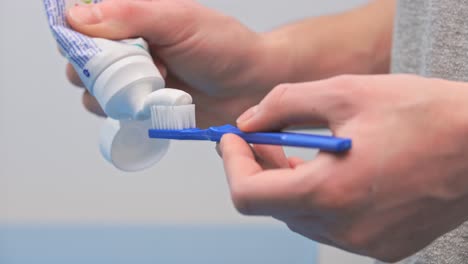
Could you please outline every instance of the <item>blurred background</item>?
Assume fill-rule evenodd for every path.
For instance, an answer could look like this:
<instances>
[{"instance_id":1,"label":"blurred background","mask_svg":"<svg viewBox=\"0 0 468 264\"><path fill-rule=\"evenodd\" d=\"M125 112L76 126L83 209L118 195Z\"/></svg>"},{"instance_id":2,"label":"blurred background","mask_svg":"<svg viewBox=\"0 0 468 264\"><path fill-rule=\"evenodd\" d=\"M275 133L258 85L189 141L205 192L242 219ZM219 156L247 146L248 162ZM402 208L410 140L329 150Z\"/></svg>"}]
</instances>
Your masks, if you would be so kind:
<instances>
[{"instance_id":1,"label":"blurred background","mask_svg":"<svg viewBox=\"0 0 468 264\"><path fill-rule=\"evenodd\" d=\"M371 260L316 244L291 232L282 224L268 218L253 218L240 216L232 206L221 162L217 156L212 143L192 143L174 144L165 159L150 170L141 173L127 174L119 172L104 161L99 154L97 142L99 127L103 120L89 114L81 107L81 91L71 86L65 79L65 60L59 55L45 18L42 1L0 1L0 170L0 264L30 263L243 263L342 263L359 264L372 263ZM368 2L365 0L301 0L281 1L261 0L243 1L221 0L199 0L204 4L236 17L254 30L264 31L298 19L341 11ZM312 152L293 150L297 154L311 158Z\"/></svg>"}]
</instances>

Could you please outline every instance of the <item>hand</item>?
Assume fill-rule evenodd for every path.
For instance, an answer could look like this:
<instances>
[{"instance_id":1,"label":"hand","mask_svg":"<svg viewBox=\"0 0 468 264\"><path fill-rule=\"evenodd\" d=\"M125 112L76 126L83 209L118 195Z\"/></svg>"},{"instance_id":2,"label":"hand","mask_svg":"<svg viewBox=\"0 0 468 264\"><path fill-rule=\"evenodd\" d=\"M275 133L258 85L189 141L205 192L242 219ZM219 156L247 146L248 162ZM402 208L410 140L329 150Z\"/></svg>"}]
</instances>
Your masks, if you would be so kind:
<instances>
[{"instance_id":1,"label":"hand","mask_svg":"<svg viewBox=\"0 0 468 264\"><path fill-rule=\"evenodd\" d=\"M468 220L468 108L468 84L402 75L388 76L346 76L318 82L282 85L273 90L259 105L246 112L239 120L238 125L244 131L271 131L294 125L327 124L336 136L353 138L353 148L348 154L340 155L320 153L314 161L287 160L281 150L265 151L265 147L255 147L257 159L249 145L235 135L227 135L222 139L221 150L234 204L240 212L249 215L261 215L272 216L284 222L294 231L314 240L350 251L386 261L397 261L418 251L439 237Z\"/></svg>"},{"instance_id":2,"label":"hand","mask_svg":"<svg viewBox=\"0 0 468 264\"><path fill-rule=\"evenodd\" d=\"M233 122L237 116L249 107L258 103L278 81L281 75L271 72L268 68L271 63L266 61L271 57L265 54L268 44L262 36L249 30L234 19L204 7L194 1L187 0L138 1L132 0L113 0L91 5L75 7L68 14L69 23L76 30L90 36L117 40L135 37L144 37L150 44L152 54L156 63L166 77L168 87L185 90L193 96L198 108L199 125L203 126ZM94 113L103 114L94 98L86 93L84 99L85 106ZM69 65L67 74L73 83L82 85L73 69Z\"/></svg>"}]
</instances>

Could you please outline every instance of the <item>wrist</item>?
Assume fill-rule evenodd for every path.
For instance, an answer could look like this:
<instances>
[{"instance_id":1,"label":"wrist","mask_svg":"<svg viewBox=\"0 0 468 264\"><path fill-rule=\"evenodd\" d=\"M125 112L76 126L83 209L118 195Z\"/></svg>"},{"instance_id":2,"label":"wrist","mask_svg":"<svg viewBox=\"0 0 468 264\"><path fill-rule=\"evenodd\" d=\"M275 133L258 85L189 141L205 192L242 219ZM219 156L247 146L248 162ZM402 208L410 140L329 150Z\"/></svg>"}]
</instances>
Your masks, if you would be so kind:
<instances>
[{"instance_id":1,"label":"wrist","mask_svg":"<svg viewBox=\"0 0 468 264\"><path fill-rule=\"evenodd\" d=\"M370 60L373 56L372 50L368 47L362 44L362 36L356 36L361 33L349 29L345 26L347 18L343 18L346 14L341 15L320 17L282 28L278 30L266 33L262 35L264 48L263 57L264 64L267 65L267 72L277 80L277 83L292 83L314 81L344 74L350 74L367 73L370 69ZM326 29L322 25L327 25Z\"/></svg>"},{"instance_id":2,"label":"wrist","mask_svg":"<svg viewBox=\"0 0 468 264\"><path fill-rule=\"evenodd\" d=\"M293 71L291 54L289 52L288 47L289 43L286 39L281 37L255 33L254 37L250 38L250 41L243 50L242 57L237 57L233 60L241 62L242 66L238 68L243 70L234 74L237 77L232 81L230 86L247 92L252 99L257 103L262 99L276 86L282 83L290 81ZM247 89L244 87L250 87Z\"/></svg>"},{"instance_id":3,"label":"wrist","mask_svg":"<svg viewBox=\"0 0 468 264\"><path fill-rule=\"evenodd\" d=\"M260 68L263 72L262 76L261 85L270 90L282 83L295 82L295 69L296 71L294 54L295 46L291 43L288 35L280 31L276 32L264 33L260 35L258 62L260 62Z\"/></svg>"},{"instance_id":4,"label":"wrist","mask_svg":"<svg viewBox=\"0 0 468 264\"><path fill-rule=\"evenodd\" d=\"M324 78L345 74L377 74L388 73L390 68L390 60L392 44L394 13L394 8L395 2L392 0L382 0L378 1L374 1L367 5L341 14L317 18L314 26L311 31L314 32L315 40L312 44L315 46L316 59L316 63L320 65L319 77Z\"/></svg>"},{"instance_id":5,"label":"wrist","mask_svg":"<svg viewBox=\"0 0 468 264\"><path fill-rule=\"evenodd\" d=\"M348 20L338 16L320 17L307 21L305 25L296 24L261 35L262 41L262 47L259 58L264 72L269 79L270 84L291 83L314 81L344 74L364 74L372 72L374 65L372 61L375 57L373 46L363 41L367 37L360 32L351 30L343 25ZM322 25L329 25L325 30Z\"/></svg>"},{"instance_id":6,"label":"wrist","mask_svg":"<svg viewBox=\"0 0 468 264\"><path fill-rule=\"evenodd\" d=\"M463 200L468 201L468 166L466 160L468 157L468 142L467 138L468 132L468 83L450 81L439 79L430 79L434 86L438 91L432 99L432 103L427 112L432 118L439 128L438 138L433 141L442 146L437 148L437 153L440 157L440 161L447 163L446 167L446 171L438 176L443 177L442 184L434 184L432 190L436 197L452 201Z\"/></svg>"},{"instance_id":7,"label":"wrist","mask_svg":"<svg viewBox=\"0 0 468 264\"><path fill-rule=\"evenodd\" d=\"M283 27L274 31L261 35L263 40L263 59L267 72L276 79L276 83L295 82L304 82L322 79L344 74L372 74L385 73L389 72L392 38L395 0L380 0L354 10L345 13L314 18Z\"/></svg>"}]
</instances>

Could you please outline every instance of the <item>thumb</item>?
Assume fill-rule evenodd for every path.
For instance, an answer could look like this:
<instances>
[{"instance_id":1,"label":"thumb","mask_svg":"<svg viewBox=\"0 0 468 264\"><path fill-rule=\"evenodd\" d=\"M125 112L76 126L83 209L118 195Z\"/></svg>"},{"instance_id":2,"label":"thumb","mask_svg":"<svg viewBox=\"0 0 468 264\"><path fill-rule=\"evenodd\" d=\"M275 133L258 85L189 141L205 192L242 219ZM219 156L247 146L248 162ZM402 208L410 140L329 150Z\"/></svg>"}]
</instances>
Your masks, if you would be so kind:
<instances>
[{"instance_id":1,"label":"thumb","mask_svg":"<svg viewBox=\"0 0 468 264\"><path fill-rule=\"evenodd\" d=\"M244 131L248 132L261 131L274 131L293 126L326 126L335 131L339 125L343 124L354 113L351 93L345 88L341 88L342 81L337 79L331 79L322 81L306 83L292 84L284 84L277 87L265 97L259 105L253 107L240 116L237 122L238 127Z\"/></svg>"},{"instance_id":2,"label":"thumb","mask_svg":"<svg viewBox=\"0 0 468 264\"><path fill-rule=\"evenodd\" d=\"M193 14L202 7L191 1L159 0L161 1L106 1L96 4L82 5L76 6L70 9L67 14L68 21L74 29L86 35L103 38L112 39L122 39L138 37L142 37L152 44L159 45L171 45L189 37L191 33L189 30L194 28L192 23L196 16Z\"/></svg>"}]
</instances>

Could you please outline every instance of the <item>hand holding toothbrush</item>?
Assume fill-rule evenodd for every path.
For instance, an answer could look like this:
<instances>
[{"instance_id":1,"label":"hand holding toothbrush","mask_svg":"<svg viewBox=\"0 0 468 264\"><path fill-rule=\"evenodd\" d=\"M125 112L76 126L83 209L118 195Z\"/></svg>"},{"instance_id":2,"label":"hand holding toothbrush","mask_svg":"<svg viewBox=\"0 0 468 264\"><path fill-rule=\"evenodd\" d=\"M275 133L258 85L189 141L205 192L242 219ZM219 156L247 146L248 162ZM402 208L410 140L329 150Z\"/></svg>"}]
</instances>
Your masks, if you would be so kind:
<instances>
[{"instance_id":1,"label":"hand holding toothbrush","mask_svg":"<svg viewBox=\"0 0 468 264\"><path fill-rule=\"evenodd\" d=\"M220 146L234 204L242 214L271 216L286 223L290 229L316 241L392 263L412 254L426 246L437 238L461 224L468 218L468 136L468 84L402 75L380 76L346 76L318 82L284 85L279 86L258 105L241 116L238 121L239 128L246 132L271 131L294 125L327 124L337 136L353 138L353 149L344 156L321 152L316 159L308 162L295 158L287 158L281 148L259 145L251 147L236 135L225 135Z\"/></svg>"}]
</instances>

